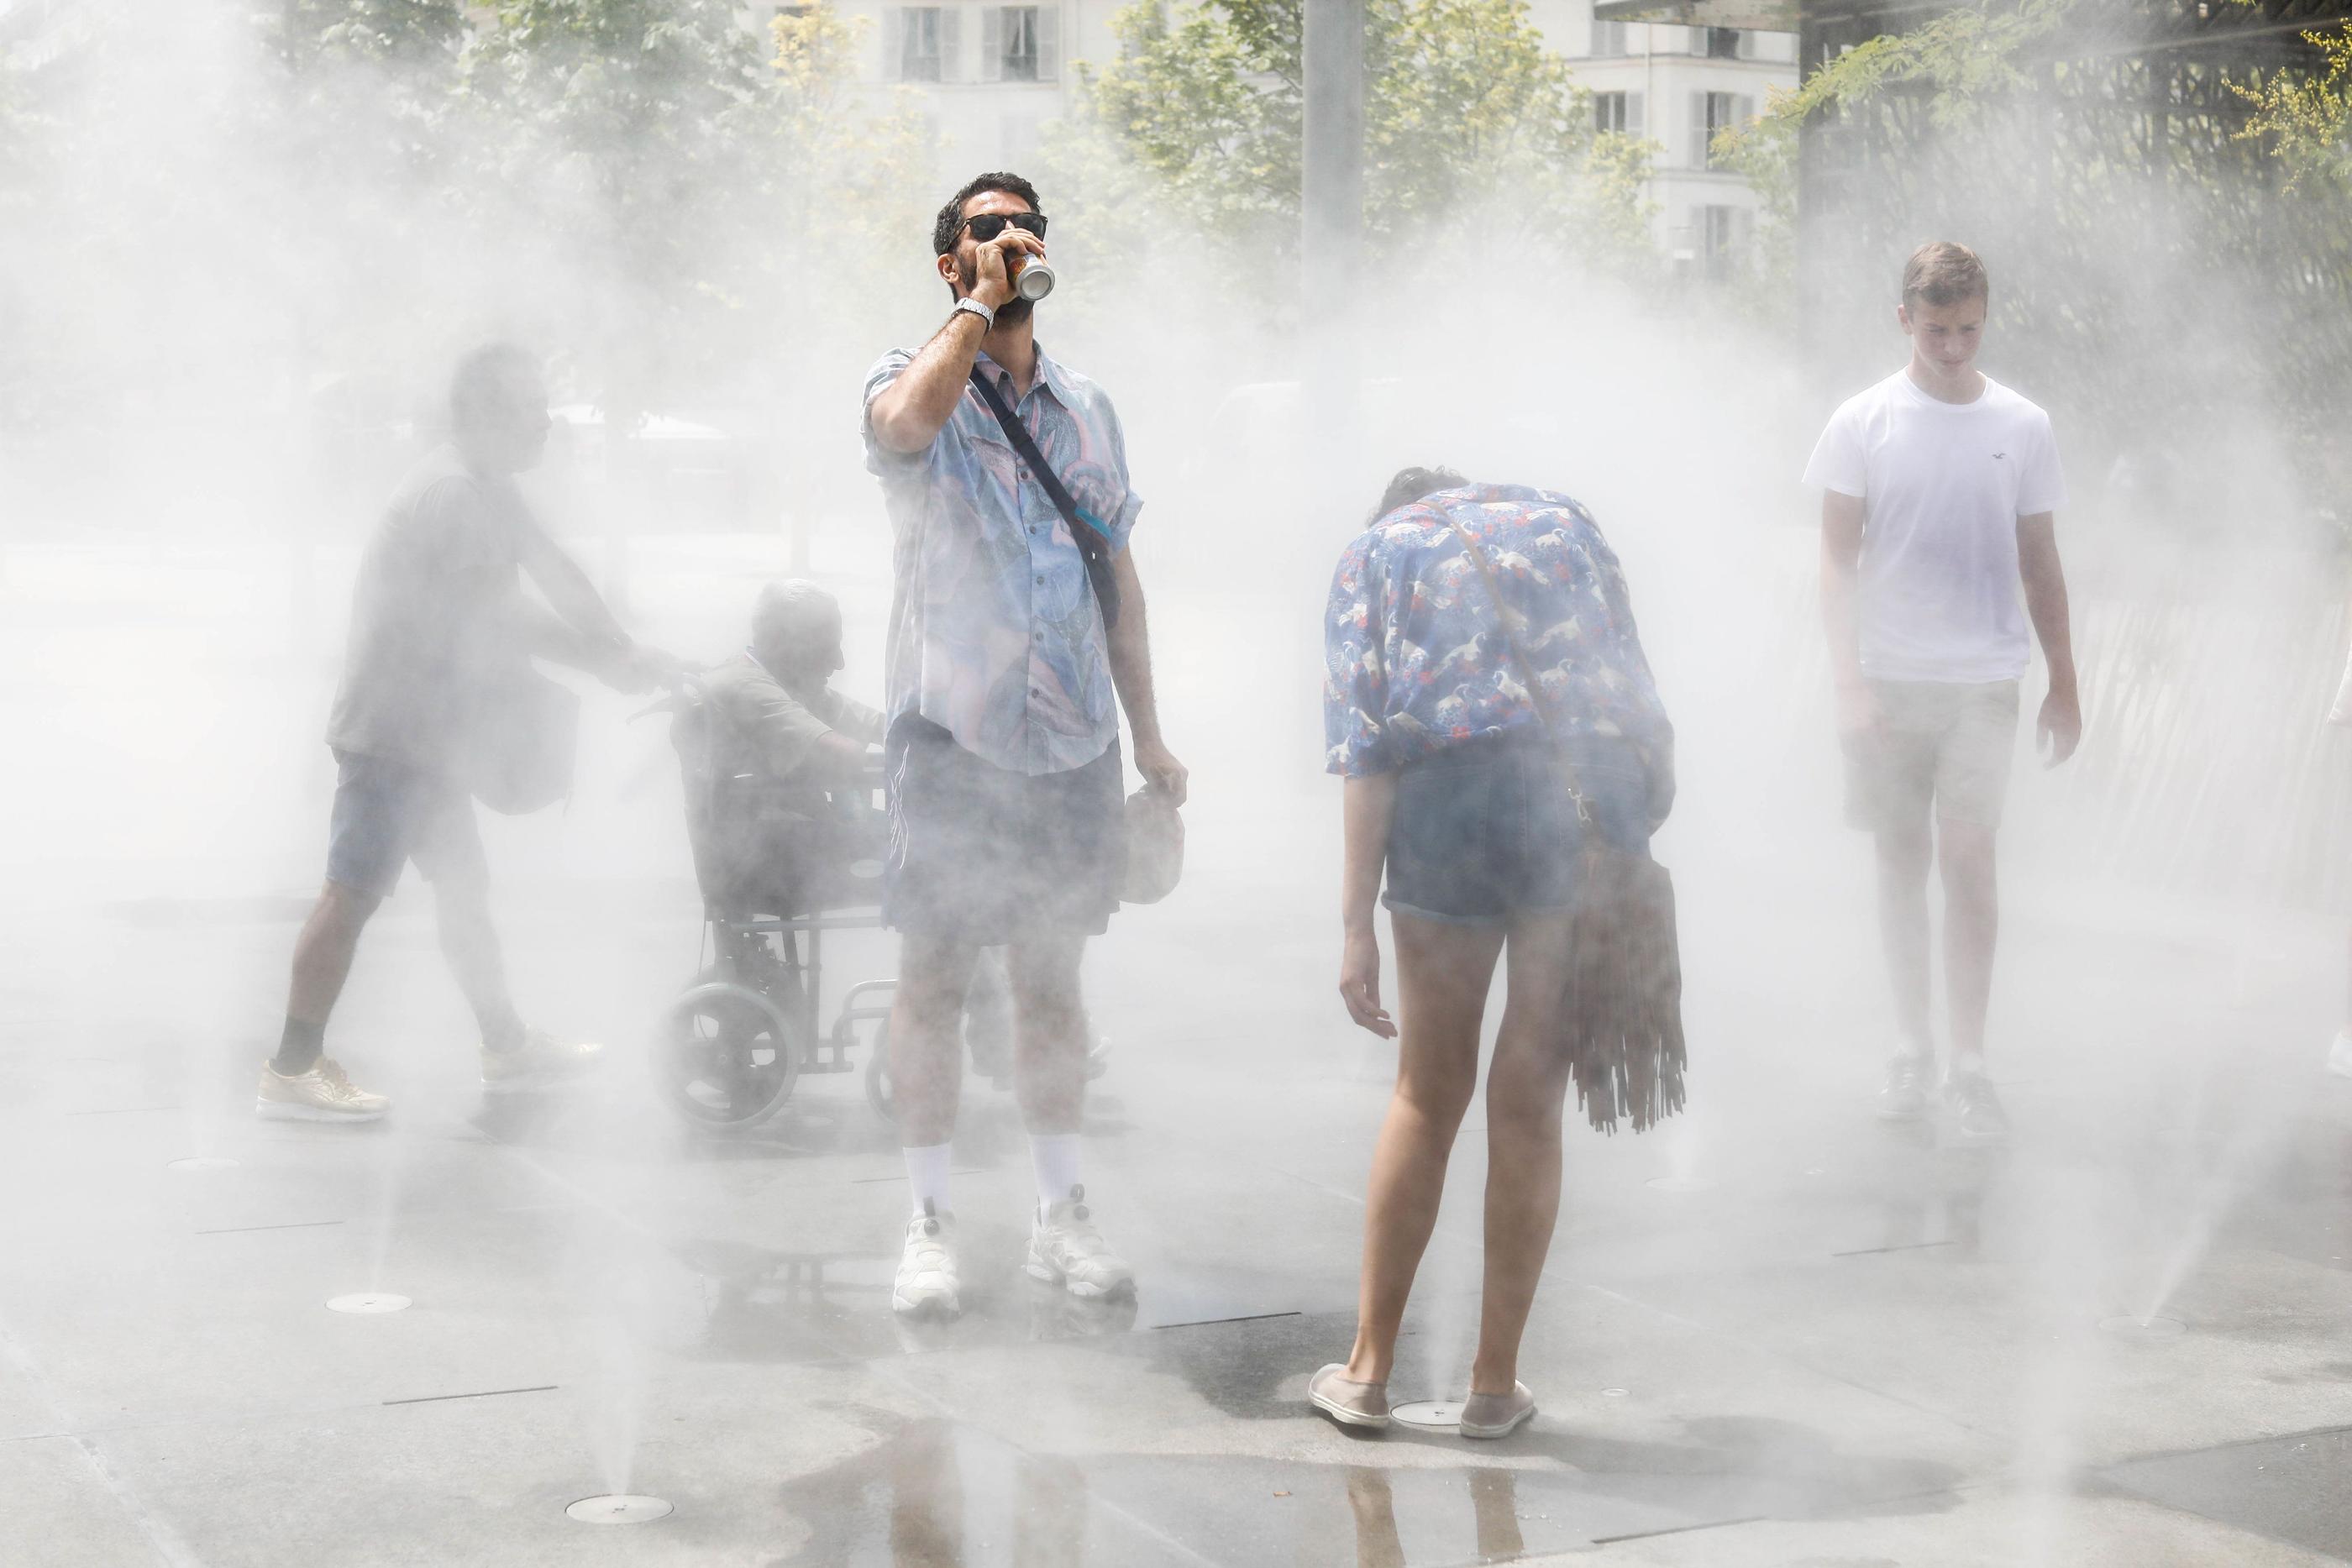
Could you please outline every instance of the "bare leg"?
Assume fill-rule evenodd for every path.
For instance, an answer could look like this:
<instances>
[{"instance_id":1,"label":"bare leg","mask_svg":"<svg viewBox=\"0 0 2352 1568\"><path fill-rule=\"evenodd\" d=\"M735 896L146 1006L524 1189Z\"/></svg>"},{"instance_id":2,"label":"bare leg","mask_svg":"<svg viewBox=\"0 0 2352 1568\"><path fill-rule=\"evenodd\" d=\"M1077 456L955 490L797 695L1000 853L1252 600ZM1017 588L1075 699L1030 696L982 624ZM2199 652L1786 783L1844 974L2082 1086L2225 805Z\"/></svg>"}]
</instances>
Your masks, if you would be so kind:
<instances>
[{"instance_id":1,"label":"bare leg","mask_svg":"<svg viewBox=\"0 0 2352 1568\"><path fill-rule=\"evenodd\" d=\"M1947 821L1938 824L1940 868L1945 895L1945 957L1952 1051L1955 1065L1970 1059L1981 1063L1998 926L1995 831L1984 825Z\"/></svg>"},{"instance_id":2,"label":"bare leg","mask_svg":"<svg viewBox=\"0 0 2352 1568\"><path fill-rule=\"evenodd\" d=\"M2347 939L2347 988L2345 1032L2352 1035L2352 939Z\"/></svg>"},{"instance_id":3,"label":"bare leg","mask_svg":"<svg viewBox=\"0 0 2352 1568\"><path fill-rule=\"evenodd\" d=\"M1898 1031L1908 1049L1924 1055L1933 1051L1928 1018L1929 979L1927 883L1932 848L1925 821L1913 828L1882 830L1876 836L1879 918L1884 956L1891 986Z\"/></svg>"},{"instance_id":4,"label":"bare leg","mask_svg":"<svg viewBox=\"0 0 2352 1568\"><path fill-rule=\"evenodd\" d=\"M1560 1193L1562 1116L1570 1071L1561 1040L1560 1002L1570 948L1570 921L1554 916L1515 923L1508 938L1507 1004L1488 1075L1486 1095L1489 1162L1485 1214L1484 1284L1479 1343L1471 1370L1471 1392L1508 1395L1515 1386L1517 1352L1556 1225Z\"/></svg>"},{"instance_id":5,"label":"bare leg","mask_svg":"<svg viewBox=\"0 0 2352 1568\"><path fill-rule=\"evenodd\" d=\"M301 1023L323 1026L329 1019L349 976L360 934L382 901L377 897L331 880L325 883L315 906L299 932L294 950L287 1016Z\"/></svg>"},{"instance_id":6,"label":"bare leg","mask_svg":"<svg viewBox=\"0 0 2352 1568\"><path fill-rule=\"evenodd\" d=\"M890 1072L902 1146L919 1149L950 1142L956 1124L962 1074L961 1019L977 948L936 938L910 935L903 938L899 982L890 1024Z\"/></svg>"},{"instance_id":7,"label":"bare leg","mask_svg":"<svg viewBox=\"0 0 2352 1568\"><path fill-rule=\"evenodd\" d=\"M1401 988L1398 1082L1377 1143L1369 1183L1358 1332L1345 1375L1352 1380L1384 1384L1392 1367L1394 1346L1411 1287L1437 1217L1450 1148L1475 1087L1485 1001L1505 935L1500 928L1460 927L1399 915L1392 917Z\"/></svg>"},{"instance_id":8,"label":"bare leg","mask_svg":"<svg viewBox=\"0 0 2352 1568\"><path fill-rule=\"evenodd\" d=\"M1015 1021L1015 1090L1027 1132L1033 1134L1076 1134L1080 1128L1086 1077L1087 1026L1079 978L1084 936L1058 936L1018 942L1010 948L1008 967Z\"/></svg>"},{"instance_id":9,"label":"bare leg","mask_svg":"<svg viewBox=\"0 0 2352 1568\"><path fill-rule=\"evenodd\" d=\"M434 882L438 937L445 958L478 1020L484 1044L494 1051L509 1050L521 1042L524 1030L511 1000L503 963L502 947L490 917L488 879L478 873L445 869Z\"/></svg>"}]
</instances>

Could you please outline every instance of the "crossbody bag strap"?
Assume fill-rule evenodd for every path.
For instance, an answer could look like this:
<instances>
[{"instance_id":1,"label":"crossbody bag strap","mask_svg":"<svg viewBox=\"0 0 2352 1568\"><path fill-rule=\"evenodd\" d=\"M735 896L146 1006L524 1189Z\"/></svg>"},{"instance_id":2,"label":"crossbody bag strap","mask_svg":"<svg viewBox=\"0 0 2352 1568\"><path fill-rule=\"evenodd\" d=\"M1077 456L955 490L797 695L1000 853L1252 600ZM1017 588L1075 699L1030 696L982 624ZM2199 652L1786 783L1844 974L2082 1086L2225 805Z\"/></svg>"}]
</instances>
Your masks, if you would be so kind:
<instances>
[{"instance_id":1,"label":"crossbody bag strap","mask_svg":"<svg viewBox=\"0 0 2352 1568\"><path fill-rule=\"evenodd\" d=\"M1086 565L1087 577L1101 608L1106 630L1117 623L1120 596L1111 568L1110 533L1108 528L1076 502L1043 455L1026 426L1005 402L982 369L974 364L970 378L1019 456L1045 489L1067 525Z\"/></svg>"},{"instance_id":2,"label":"crossbody bag strap","mask_svg":"<svg viewBox=\"0 0 2352 1568\"><path fill-rule=\"evenodd\" d=\"M1510 659L1528 694L1529 702L1567 772L1570 795L1576 804L1580 821L1590 825L1592 818L1577 770L1567 754L1562 734L1549 716L1547 701L1532 664L1512 626L1512 614L1501 592L1499 581L1485 551L1464 526L1449 521L1450 527L1484 581L1496 608L1497 626Z\"/></svg>"}]
</instances>

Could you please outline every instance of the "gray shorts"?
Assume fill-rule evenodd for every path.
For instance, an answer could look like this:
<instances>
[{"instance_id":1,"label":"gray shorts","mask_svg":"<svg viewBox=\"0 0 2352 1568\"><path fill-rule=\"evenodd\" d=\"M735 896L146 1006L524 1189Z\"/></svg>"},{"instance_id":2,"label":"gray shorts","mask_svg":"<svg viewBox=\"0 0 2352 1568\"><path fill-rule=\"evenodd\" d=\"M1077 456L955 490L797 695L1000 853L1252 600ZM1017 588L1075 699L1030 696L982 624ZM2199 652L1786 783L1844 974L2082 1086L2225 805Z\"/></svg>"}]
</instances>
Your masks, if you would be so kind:
<instances>
[{"instance_id":1,"label":"gray shorts","mask_svg":"<svg viewBox=\"0 0 2352 1568\"><path fill-rule=\"evenodd\" d=\"M331 881L381 899L394 893L405 864L413 859L429 880L485 878L487 868L470 794L453 779L385 758L338 750L339 779L332 810L327 875Z\"/></svg>"},{"instance_id":2,"label":"gray shorts","mask_svg":"<svg viewBox=\"0 0 2352 1568\"><path fill-rule=\"evenodd\" d=\"M2000 820L2014 749L2020 706L2020 682L2013 680L1977 684L1870 680L1883 721L1875 731L1844 737L1847 822L1878 833L1923 831L1932 819L1996 828Z\"/></svg>"}]
</instances>

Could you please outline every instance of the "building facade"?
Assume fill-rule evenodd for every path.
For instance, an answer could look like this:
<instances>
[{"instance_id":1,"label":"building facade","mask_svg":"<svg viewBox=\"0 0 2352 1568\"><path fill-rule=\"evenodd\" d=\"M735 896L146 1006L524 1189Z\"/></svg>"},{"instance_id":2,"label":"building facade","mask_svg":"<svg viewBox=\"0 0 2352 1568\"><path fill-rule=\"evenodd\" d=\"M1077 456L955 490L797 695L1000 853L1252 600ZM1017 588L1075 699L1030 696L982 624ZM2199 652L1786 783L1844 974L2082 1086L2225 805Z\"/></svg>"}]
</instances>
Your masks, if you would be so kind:
<instances>
[{"instance_id":1,"label":"building facade","mask_svg":"<svg viewBox=\"0 0 2352 1568\"><path fill-rule=\"evenodd\" d=\"M1758 200L1742 177L1715 163L1710 146L1717 131L1749 120L1765 110L1772 89L1792 89L1798 81L1796 37L1793 33L1604 20L1594 17L1592 0L1531 0L1532 16L1552 49L1569 61L1579 81L1592 93L1599 128L1624 131L1655 142L1648 196L1658 210L1656 241L1677 271L1718 277L1737 267L1753 238Z\"/></svg>"},{"instance_id":2,"label":"building facade","mask_svg":"<svg viewBox=\"0 0 2352 1568\"><path fill-rule=\"evenodd\" d=\"M1759 113L1771 89L1796 84L1796 38L1789 33L1595 20L1592 0L1531 0L1531 16L1550 47L1570 62L1579 80L1593 93L1596 124L1657 142L1649 197L1658 209L1656 242L1677 269L1712 277L1736 266L1754 230L1756 198L1738 175L1712 164L1709 147L1714 131ZM949 184L983 169L1019 168L1034 157L1043 128L1071 108L1075 61L1108 63L1118 49L1110 19L1127 0L1045 0L1042 4L1004 5L956 0L917 5L839 0L845 14L866 20L859 75L873 89L910 89L919 94L940 150L940 179Z\"/></svg>"}]
</instances>

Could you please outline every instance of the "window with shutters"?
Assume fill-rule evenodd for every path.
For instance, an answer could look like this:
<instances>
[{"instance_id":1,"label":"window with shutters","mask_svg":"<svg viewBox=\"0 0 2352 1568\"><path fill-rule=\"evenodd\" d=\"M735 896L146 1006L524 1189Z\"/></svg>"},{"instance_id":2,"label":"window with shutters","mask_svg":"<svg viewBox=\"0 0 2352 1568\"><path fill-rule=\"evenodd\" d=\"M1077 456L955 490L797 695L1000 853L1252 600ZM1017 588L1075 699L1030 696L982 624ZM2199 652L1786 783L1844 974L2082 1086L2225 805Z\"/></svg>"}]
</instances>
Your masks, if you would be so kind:
<instances>
[{"instance_id":1,"label":"window with shutters","mask_svg":"<svg viewBox=\"0 0 2352 1568\"><path fill-rule=\"evenodd\" d=\"M1643 93L1620 90L1592 94L1596 130L1602 132L1616 132L1635 136L1643 135Z\"/></svg>"},{"instance_id":2,"label":"window with shutters","mask_svg":"<svg viewBox=\"0 0 2352 1568\"><path fill-rule=\"evenodd\" d=\"M1752 230L1752 214L1746 208L1711 204L1696 209L1700 262L1707 277L1719 279L1729 277L1737 270Z\"/></svg>"},{"instance_id":3,"label":"window with shutters","mask_svg":"<svg viewBox=\"0 0 2352 1568\"><path fill-rule=\"evenodd\" d=\"M951 19L941 6L898 8L893 15L897 37L897 79L905 82L937 82L946 79L946 54L942 45Z\"/></svg>"},{"instance_id":4,"label":"window with shutters","mask_svg":"<svg viewBox=\"0 0 2352 1568\"><path fill-rule=\"evenodd\" d=\"M1713 148L1714 138L1720 131L1736 126L1744 126L1755 116L1752 96L1720 92L1701 92L1691 94L1693 134L1695 144L1691 166L1702 170L1719 167Z\"/></svg>"},{"instance_id":5,"label":"window with shutters","mask_svg":"<svg viewBox=\"0 0 2352 1568\"><path fill-rule=\"evenodd\" d=\"M1708 27L1701 30L1704 40L1704 53L1706 57L1720 59L1737 59L1751 57L1752 50L1748 42L1748 36L1740 29L1722 27Z\"/></svg>"},{"instance_id":6,"label":"window with shutters","mask_svg":"<svg viewBox=\"0 0 2352 1568\"><path fill-rule=\"evenodd\" d=\"M1058 7L1051 5L987 6L981 11L982 68L985 79L1018 82L1049 82L1058 79Z\"/></svg>"},{"instance_id":7,"label":"window with shutters","mask_svg":"<svg viewBox=\"0 0 2352 1568\"><path fill-rule=\"evenodd\" d=\"M1037 8L1033 6L1012 6L1000 9L999 78L1008 81L1034 81L1037 79Z\"/></svg>"}]
</instances>

